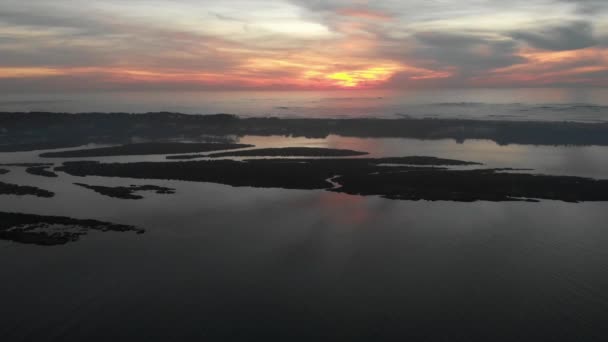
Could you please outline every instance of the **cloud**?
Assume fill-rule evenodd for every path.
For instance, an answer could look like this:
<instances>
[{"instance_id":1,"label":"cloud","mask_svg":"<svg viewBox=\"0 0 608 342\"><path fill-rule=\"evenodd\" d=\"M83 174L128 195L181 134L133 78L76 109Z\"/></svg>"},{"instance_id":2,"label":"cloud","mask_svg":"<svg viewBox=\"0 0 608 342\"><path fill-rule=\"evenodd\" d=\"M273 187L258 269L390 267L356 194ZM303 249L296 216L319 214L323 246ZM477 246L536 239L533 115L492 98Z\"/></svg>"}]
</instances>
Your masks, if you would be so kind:
<instances>
[{"instance_id":1,"label":"cloud","mask_svg":"<svg viewBox=\"0 0 608 342\"><path fill-rule=\"evenodd\" d=\"M536 48L546 50L559 51L576 50L591 47L597 45L598 41L594 38L593 25L586 21L576 21L574 22L548 26L535 31L515 31L510 35L515 39L521 40Z\"/></svg>"},{"instance_id":2,"label":"cloud","mask_svg":"<svg viewBox=\"0 0 608 342\"><path fill-rule=\"evenodd\" d=\"M601 0L465 0L459 1L437 0L231 0L112 0L96 1L58 0L0 0L0 76L5 90L18 85L23 89L83 86L102 89L171 88L306 88L321 88L352 84L371 86L427 85L440 86L470 86L483 84L515 84L525 74L546 75L545 80L581 73L579 80L590 79L589 72L608 65L606 59L578 52L559 63L542 59L558 58L552 53L608 49L608 26L603 19L608 13L608 2Z\"/></svg>"},{"instance_id":3,"label":"cloud","mask_svg":"<svg viewBox=\"0 0 608 342\"><path fill-rule=\"evenodd\" d=\"M494 69L526 62L525 59L517 54L517 47L514 41L469 34L470 35L438 32L423 32L415 35L415 39L420 43L413 53L414 60L419 64L438 69L456 69L459 74L467 76Z\"/></svg>"},{"instance_id":4,"label":"cloud","mask_svg":"<svg viewBox=\"0 0 608 342\"><path fill-rule=\"evenodd\" d=\"M583 14L592 15L601 13L608 8L608 5L605 0L561 0L561 2L572 4L577 7L578 12Z\"/></svg>"},{"instance_id":5,"label":"cloud","mask_svg":"<svg viewBox=\"0 0 608 342\"><path fill-rule=\"evenodd\" d=\"M390 14L375 10L354 8L342 8L337 10L337 13L342 16L358 18L370 20L390 21L394 19Z\"/></svg>"}]
</instances>

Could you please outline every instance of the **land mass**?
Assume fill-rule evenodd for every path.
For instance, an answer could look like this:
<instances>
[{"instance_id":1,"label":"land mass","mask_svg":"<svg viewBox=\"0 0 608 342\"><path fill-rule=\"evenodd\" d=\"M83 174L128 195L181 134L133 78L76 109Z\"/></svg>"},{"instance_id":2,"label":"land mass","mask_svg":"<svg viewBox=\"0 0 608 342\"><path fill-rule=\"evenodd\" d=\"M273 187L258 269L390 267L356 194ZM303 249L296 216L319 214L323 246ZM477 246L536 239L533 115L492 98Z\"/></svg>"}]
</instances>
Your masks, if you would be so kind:
<instances>
[{"instance_id":1,"label":"land mass","mask_svg":"<svg viewBox=\"0 0 608 342\"><path fill-rule=\"evenodd\" d=\"M356 151L343 149L317 148L298 147L289 147L285 148L268 148L226 152L214 153L207 155L188 155L168 156L167 159L186 159L209 158L232 157L347 157L367 155L367 152Z\"/></svg>"},{"instance_id":2,"label":"land mass","mask_svg":"<svg viewBox=\"0 0 608 342\"><path fill-rule=\"evenodd\" d=\"M72 158L95 157L120 156L145 155L152 155L173 154L217 151L253 147L252 145L238 144L210 143L140 143L111 147L99 148L68 151L43 153L39 157L48 158Z\"/></svg>"},{"instance_id":3,"label":"land mass","mask_svg":"<svg viewBox=\"0 0 608 342\"><path fill-rule=\"evenodd\" d=\"M0 195L13 195L22 196L29 195L46 198L50 198L54 197L54 193L46 190L31 186L25 186L13 184L8 183L0 182Z\"/></svg>"},{"instance_id":4,"label":"land mass","mask_svg":"<svg viewBox=\"0 0 608 342\"><path fill-rule=\"evenodd\" d=\"M51 178L55 178L59 176L55 173L49 170L50 166L36 166L34 167L28 167L26 170L27 173L34 175Z\"/></svg>"},{"instance_id":5,"label":"land mass","mask_svg":"<svg viewBox=\"0 0 608 342\"><path fill-rule=\"evenodd\" d=\"M116 224L93 220L85 220L62 217L0 212L0 240L6 240L26 244L34 244L44 246L62 245L79 240L83 236L87 234L89 230L95 230L105 232L111 231L118 232L135 232L139 234L145 233L144 231L133 226Z\"/></svg>"},{"instance_id":6,"label":"land mass","mask_svg":"<svg viewBox=\"0 0 608 342\"><path fill-rule=\"evenodd\" d=\"M58 141L47 139L46 140L33 142L18 143L0 144L0 152L23 152L43 150L49 150L67 148L77 147L86 144L82 142L89 140L78 140ZM63 137L55 137L49 136L48 138L53 138L63 140L67 138ZM21 137L20 139L30 140L32 137ZM2 140L0 137L0 141Z\"/></svg>"},{"instance_id":7,"label":"land mass","mask_svg":"<svg viewBox=\"0 0 608 342\"><path fill-rule=\"evenodd\" d=\"M432 167L432 165L471 165L475 163L461 161L445 160L429 157L406 157L402 158L358 159L268 159L239 161L223 160L153 163L118 163L76 162L66 163L57 169L75 176L89 176L122 177L148 179L167 179L218 183L235 186L295 189L319 189L356 195L375 195L398 200L437 200L469 202L482 200L489 201L519 201L558 200L569 202L594 201L608 201L608 180L598 180L575 177L510 173L503 169L454 170ZM411 166L417 159L423 166Z\"/></svg>"},{"instance_id":8,"label":"land mass","mask_svg":"<svg viewBox=\"0 0 608 342\"><path fill-rule=\"evenodd\" d=\"M9 173L10 171L6 169L0 169L0 175L3 175Z\"/></svg>"},{"instance_id":9,"label":"land mass","mask_svg":"<svg viewBox=\"0 0 608 342\"><path fill-rule=\"evenodd\" d=\"M12 164L0 164L0 166L7 167L49 167L55 165L52 163L14 163Z\"/></svg>"},{"instance_id":10,"label":"land mass","mask_svg":"<svg viewBox=\"0 0 608 342\"><path fill-rule=\"evenodd\" d=\"M89 189L94 191L102 195L115 198L123 199L136 200L143 199L144 197L135 193L139 192L152 191L158 194L175 194L175 189L151 185L144 185L142 186L132 185L129 187L124 187L120 186L116 187L98 186L90 185L79 183L74 183L75 185Z\"/></svg>"},{"instance_id":11,"label":"land mass","mask_svg":"<svg viewBox=\"0 0 608 342\"><path fill-rule=\"evenodd\" d=\"M471 139L488 139L500 144L565 145L595 145L608 146L608 123L548 122L443 119L289 119L267 118L241 118L228 114L206 115L189 115L174 113L155 113L139 114L117 113L93 113L77 114L36 112L32 113L0 113L0 152L25 151L71 147L92 143L125 144L131 142L134 137L155 141L165 141L178 138L199 141L202 136L229 137L237 138L246 135L269 136L273 135L323 138L332 134L351 137L400 138L409 138L429 140L452 139L461 142Z\"/></svg>"}]
</instances>

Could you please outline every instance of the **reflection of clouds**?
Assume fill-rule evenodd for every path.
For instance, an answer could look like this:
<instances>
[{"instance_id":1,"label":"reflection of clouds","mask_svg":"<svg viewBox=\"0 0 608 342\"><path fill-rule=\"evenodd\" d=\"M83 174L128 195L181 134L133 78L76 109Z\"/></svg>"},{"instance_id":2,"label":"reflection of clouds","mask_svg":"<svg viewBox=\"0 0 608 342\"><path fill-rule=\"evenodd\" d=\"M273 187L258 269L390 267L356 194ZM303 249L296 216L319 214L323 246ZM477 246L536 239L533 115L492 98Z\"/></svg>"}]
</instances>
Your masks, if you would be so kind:
<instances>
[{"instance_id":1,"label":"reflection of clouds","mask_svg":"<svg viewBox=\"0 0 608 342\"><path fill-rule=\"evenodd\" d=\"M436 140L427 140L392 138L357 138L331 135L324 139L311 139L303 137L288 137L282 136L260 137L246 136L239 142L253 144L259 147L318 147L364 151L370 153L360 158L369 158L415 156L430 156L442 158L472 161L483 163L485 168L519 168L532 169L538 173L600 178L608 178L608 149L604 147L558 146L541 146L512 144L506 145L500 145L490 140L467 140L462 143L458 143L452 139Z\"/></svg>"},{"instance_id":2,"label":"reflection of clouds","mask_svg":"<svg viewBox=\"0 0 608 342\"><path fill-rule=\"evenodd\" d=\"M377 139L366 139L358 138L342 137L333 135L328 137L327 141L330 148L341 149L348 149L358 151L367 152L371 155L382 155L385 151L382 142ZM370 157L368 156L360 156L363 157Z\"/></svg>"},{"instance_id":3,"label":"reflection of clouds","mask_svg":"<svg viewBox=\"0 0 608 342\"><path fill-rule=\"evenodd\" d=\"M379 156L391 156L383 141L388 139L368 139L345 137L331 135L326 138L321 139L301 137L279 136L245 136L240 139L239 143L255 145L257 149L269 147L275 148L294 147L314 147L338 149L346 149L370 153L360 157Z\"/></svg>"},{"instance_id":4,"label":"reflection of clouds","mask_svg":"<svg viewBox=\"0 0 608 342\"><path fill-rule=\"evenodd\" d=\"M326 139L314 139L303 137L275 136L245 136L240 139L240 143L255 145L256 148L273 148L296 147L330 147Z\"/></svg>"},{"instance_id":5,"label":"reflection of clouds","mask_svg":"<svg viewBox=\"0 0 608 342\"><path fill-rule=\"evenodd\" d=\"M314 195L298 197L284 202L287 206L295 210L299 210L304 208L308 210L316 210L318 218L321 222L326 223L352 226L355 225L364 225L374 221L379 215L378 209L374 205L374 199L369 197L356 196L326 191L317 191Z\"/></svg>"},{"instance_id":6,"label":"reflection of clouds","mask_svg":"<svg viewBox=\"0 0 608 342\"><path fill-rule=\"evenodd\" d=\"M321 194L318 198L318 206L323 216L332 223L355 225L365 224L371 221L375 216L374 212L370 210L368 200L364 197L326 192Z\"/></svg>"}]
</instances>

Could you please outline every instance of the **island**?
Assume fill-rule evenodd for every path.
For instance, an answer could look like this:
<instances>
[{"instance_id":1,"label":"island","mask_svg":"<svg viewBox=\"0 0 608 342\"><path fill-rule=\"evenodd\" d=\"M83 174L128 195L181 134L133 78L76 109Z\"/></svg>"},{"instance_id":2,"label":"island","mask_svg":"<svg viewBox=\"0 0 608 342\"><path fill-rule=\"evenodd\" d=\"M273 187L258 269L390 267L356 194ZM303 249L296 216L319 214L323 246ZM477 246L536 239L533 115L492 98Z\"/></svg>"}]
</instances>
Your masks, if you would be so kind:
<instances>
[{"instance_id":1,"label":"island","mask_svg":"<svg viewBox=\"0 0 608 342\"><path fill-rule=\"evenodd\" d=\"M0 240L6 240L24 244L33 244L43 246L50 246L63 245L68 243L77 241L91 230L106 232L134 232L138 234L143 234L145 230L128 225L116 224L94 220L85 220L54 216L44 216L28 214L0 212Z\"/></svg>"},{"instance_id":2,"label":"island","mask_svg":"<svg viewBox=\"0 0 608 342\"><path fill-rule=\"evenodd\" d=\"M12 195L23 196L28 195L40 197L45 198L50 198L54 197L54 193L49 191L32 186L25 186L8 183L0 182L0 195Z\"/></svg>"},{"instance_id":3,"label":"island","mask_svg":"<svg viewBox=\"0 0 608 342\"><path fill-rule=\"evenodd\" d=\"M49 170L50 166L36 166L34 167L28 167L26 170L27 173L34 175L50 178L57 178L58 176L56 173Z\"/></svg>"},{"instance_id":4,"label":"island","mask_svg":"<svg viewBox=\"0 0 608 342\"><path fill-rule=\"evenodd\" d=\"M50 167L54 165L53 163L10 163L8 164L0 164L1 167L27 167L25 168L34 167Z\"/></svg>"},{"instance_id":5,"label":"island","mask_svg":"<svg viewBox=\"0 0 608 342\"><path fill-rule=\"evenodd\" d=\"M358 159L258 159L241 161L227 160L213 160L178 162L101 163L97 162L67 162L57 169L75 176L93 176L192 181L217 183L233 186L294 189L316 189L365 196L377 196L397 200L459 201L463 202L484 201L523 201L556 200L568 202L608 201L608 181L576 177L543 175L515 172L505 169L486 169L458 170L436 167L440 165L461 165L472 166L476 163L427 157L403 157L399 158ZM422 166L415 166L417 160Z\"/></svg>"},{"instance_id":6,"label":"island","mask_svg":"<svg viewBox=\"0 0 608 342\"><path fill-rule=\"evenodd\" d=\"M100 148L74 150L68 151L43 153L39 157L48 158L72 158L95 157L123 156L144 155L152 155L175 154L218 151L253 147L252 145L240 144L212 143L171 143L155 142L153 143L142 143Z\"/></svg>"},{"instance_id":7,"label":"island","mask_svg":"<svg viewBox=\"0 0 608 342\"><path fill-rule=\"evenodd\" d=\"M135 193L139 192L143 192L150 191L154 192L158 194L175 194L175 189L151 185L132 185L128 187L119 186L117 187L97 186L84 184L80 183L74 183L75 185L92 190L102 195L114 198L122 199L137 200L143 199L144 197Z\"/></svg>"},{"instance_id":8,"label":"island","mask_svg":"<svg viewBox=\"0 0 608 342\"><path fill-rule=\"evenodd\" d=\"M301 147L288 147L284 148L266 148L226 152L214 153L207 155L186 155L168 156L167 159L187 159L210 158L233 157L350 157L367 155L367 152L356 151L344 149L318 148Z\"/></svg>"}]
</instances>

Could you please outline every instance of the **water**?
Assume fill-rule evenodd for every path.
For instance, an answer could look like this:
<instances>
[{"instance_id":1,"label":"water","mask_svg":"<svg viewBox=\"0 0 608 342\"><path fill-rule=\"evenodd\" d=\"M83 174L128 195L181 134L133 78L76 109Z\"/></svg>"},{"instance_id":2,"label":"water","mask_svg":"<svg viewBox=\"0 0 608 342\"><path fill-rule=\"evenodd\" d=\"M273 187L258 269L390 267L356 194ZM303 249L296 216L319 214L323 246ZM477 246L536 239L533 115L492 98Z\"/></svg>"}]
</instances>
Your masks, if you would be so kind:
<instances>
[{"instance_id":1,"label":"water","mask_svg":"<svg viewBox=\"0 0 608 342\"><path fill-rule=\"evenodd\" d=\"M68 246L46 248L0 243L0 266L3 270L0 337L5 341L154 340L240 340L244 339L331 340L337 334L353 341L372 336L377 340L389 340L395 336L418 336L434 340L540 340L556 335L565 340L579 340L582 332L599 342L608 308L606 265L608 234L603 226L608 218L607 204L572 204L545 202L540 204L496 203L403 202L310 191L234 188L219 185L176 182L148 182L91 178L86 181L98 184L156 184L176 187L178 196L151 195L141 201L118 201L68 184L82 179L63 176L61 181L29 178L30 182L59 192L56 200L2 198L3 210L92 218L145 226L149 231L144 235L96 233Z\"/></svg>"},{"instance_id":2,"label":"water","mask_svg":"<svg viewBox=\"0 0 608 342\"><path fill-rule=\"evenodd\" d=\"M56 179L32 176L15 167L0 180L42 187L57 193L54 199L0 196L1 211L95 219L147 228L146 234L92 232L80 241L63 246L43 248L0 241L0 267L4 275L0 287L0 340L5 341L140 341L236 341L249 340L326 341L413 340L488 341L603 340L608 309L608 255L608 203L571 204L551 201L539 203L473 203L396 201L318 191L241 188L206 183L91 177L81 178L62 174ZM307 146L360 149L371 152L373 157L420 154L485 162L488 167L529 167L540 173L563 174L608 178L608 147L501 146L489 141L419 141L411 139L366 139L331 136L325 139L246 136L240 142L266 146ZM175 195L146 194L142 201L112 199L77 186L76 182L112 186L148 183L177 189ZM0 153L1 162L36 162L38 152ZM163 161L165 156L98 157L98 161Z\"/></svg>"},{"instance_id":3,"label":"water","mask_svg":"<svg viewBox=\"0 0 608 342\"><path fill-rule=\"evenodd\" d=\"M33 95L5 94L0 98L0 111L33 111L82 112L131 112L136 113L166 111L196 114L230 113L242 116L257 116L341 118L364 117L393 118L450 118L473 119L603 122L608 120L608 90L604 89L458 89L436 90L389 90L297 92L142 92L58 93Z\"/></svg>"},{"instance_id":4,"label":"water","mask_svg":"<svg viewBox=\"0 0 608 342\"><path fill-rule=\"evenodd\" d=\"M134 225L147 229L145 234L92 232L75 243L54 247L29 246L0 240L0 341L395 341L605 341L608 310L608 203L500 203L410 202L318 191L242 188L206 183L94 177L81 178L62 174L56 179L28 175L23 168L10 167L11 172L0 176L0 181L40 187L57 193L54 199L0 195L0 211L63 216ZM431 117L600 122L607 118L608 94L605 90L515 89L511 90L459 90L398 92L265 93L132 93L9 95L0 98L0 110L85 112L94 111L142 112L166 110L195 114L225 112L247 116L322 117ZM331 135L322 139L276 136L233 137L239 142L264 147L324 147L368 151L371 157L423 155L481 162L488 168L530 168L526 172L608 179L608 146L565 146L501 145L489 140L435 140L359 138ZM143 200L133 201L108 198L72 183L117 186L156 184L176 189L176 195L146 194ZM0 163L47 162L35 152L0 153ZM165 161L164 155L88 158L106 162Z\"/></svg>"}]
</instances>

